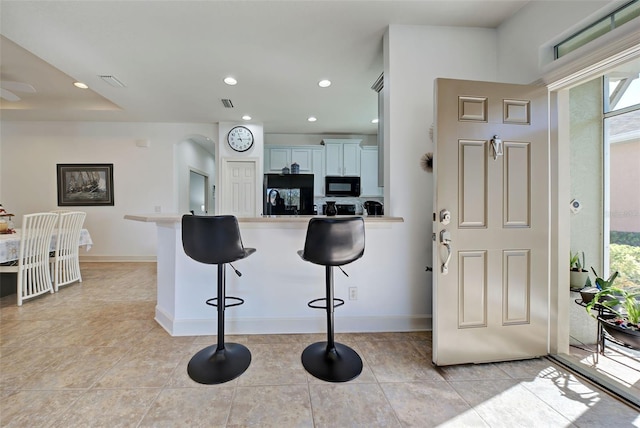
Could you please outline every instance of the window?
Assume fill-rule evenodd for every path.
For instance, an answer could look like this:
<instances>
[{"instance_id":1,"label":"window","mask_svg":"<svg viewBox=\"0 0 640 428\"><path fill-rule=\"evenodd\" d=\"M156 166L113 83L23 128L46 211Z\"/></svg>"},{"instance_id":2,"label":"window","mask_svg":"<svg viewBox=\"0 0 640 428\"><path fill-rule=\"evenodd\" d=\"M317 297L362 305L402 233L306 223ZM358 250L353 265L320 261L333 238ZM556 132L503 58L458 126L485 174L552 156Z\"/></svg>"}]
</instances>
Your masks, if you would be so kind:
<instances>
[{"instance_id":1,"label":"window","mask_svg":"<svg viewBox=\"0 0 640 428\"><path fill-rule=\"evenodd\" d=\"M640 0L633 0L605 17L554 46L554 58L557 59L598 38L616 28L640 16Z\"/></svg>"},{"instance_id":2,"label":"window","mask_svg":"<svg viewBox=\"0 0 640 428\"><path fill-rule=\"evenodd\" d=\"M605 236L605 264L610 272L617 271L621 274L615 284L621 286L640 286L640 191L640 117L640 80L639 76L640 62L630 67L604 77L604 152L605 172L604 176Z\"/></svg>"}]
</instances>

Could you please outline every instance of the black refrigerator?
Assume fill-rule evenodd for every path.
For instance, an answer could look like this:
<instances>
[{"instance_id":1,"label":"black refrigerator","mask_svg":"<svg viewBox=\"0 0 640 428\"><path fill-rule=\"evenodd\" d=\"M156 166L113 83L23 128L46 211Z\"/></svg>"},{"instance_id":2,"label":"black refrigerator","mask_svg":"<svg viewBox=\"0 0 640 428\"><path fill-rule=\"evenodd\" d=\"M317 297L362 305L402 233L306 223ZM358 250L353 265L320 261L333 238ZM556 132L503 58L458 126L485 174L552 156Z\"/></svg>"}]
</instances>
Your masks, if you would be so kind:
<instances>
[{"instance_id":1,"label":"black refrigerator","mask_svg":"<svg viewBox=\"0 0 640 428\"><path fill-rule=\"evenodd\" d=\"M263 197L263 215L314 215L314 174L264 174Z\"/></svg>"}]
</instances>

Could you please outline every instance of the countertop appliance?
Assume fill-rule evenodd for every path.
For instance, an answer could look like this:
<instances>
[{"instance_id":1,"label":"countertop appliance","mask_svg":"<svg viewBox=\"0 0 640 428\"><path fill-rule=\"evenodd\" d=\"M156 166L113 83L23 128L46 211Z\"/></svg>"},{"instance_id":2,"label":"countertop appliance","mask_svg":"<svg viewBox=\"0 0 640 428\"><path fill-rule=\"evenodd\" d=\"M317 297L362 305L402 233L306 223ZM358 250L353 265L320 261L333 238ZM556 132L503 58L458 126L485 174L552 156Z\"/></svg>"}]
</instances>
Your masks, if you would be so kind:
<instances>
[{"instance_id":1,"label":"countertop appliance","mask_svg":"<svg viewBox=\"0 0 640 428\"><path fill-rule=\"evenodd\" d=\"M314 215L314 174L264 174L263 187L263 215Z\"/></svg>"},{"instance_id":2,"label":"countertop appliance","mask_svg":"<svg viewBox=\"0 0 640 428\"><path fill-rule=\"evenodd\" d=\"M383 204L377 201L367 201L363 203L363 207L366 211L368 215L384 215Z\"/></svg>"},{"instance_id":3,"label":"countertop appliance","mask_svg":"<svg viewBox=\"0 0 640 428\"><path fill-rule=\"evenodd\" d=\"M325 196L339 196L356 197L360 196L361 188L361 180L359 176L358 177L350 176L352 177L334 176L325 176Z\"/></svg>"},{"instance_id":4,"label":"countertop appliance","mask_svg":"<svg viewBox=\"0 0 640 428\"><path fill-rule=\"evenodd\" d=\"M337 211L337 215L356 215L356 205L354 204L336 204ZM326 210L327 204L323 204L322 210L322 214L326 216Z\"/></svg>"}]
</instances>

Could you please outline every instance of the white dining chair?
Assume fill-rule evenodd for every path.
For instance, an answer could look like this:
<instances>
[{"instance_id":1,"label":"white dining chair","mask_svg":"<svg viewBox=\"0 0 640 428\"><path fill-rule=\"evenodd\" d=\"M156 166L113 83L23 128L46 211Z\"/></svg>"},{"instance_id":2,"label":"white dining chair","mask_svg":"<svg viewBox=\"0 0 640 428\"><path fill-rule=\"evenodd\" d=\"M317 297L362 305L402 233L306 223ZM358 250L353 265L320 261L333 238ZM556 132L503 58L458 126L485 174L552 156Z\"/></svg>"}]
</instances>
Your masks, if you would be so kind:
<instances>
[{"instance_id":1,"label":"white dining chair","mask_svg":"<svg viewBox=\"0 0 640 428\"><path fill-rule=\"evenodd\" d=\"M47 292L54 293L50 274L49 261L50 248L53 232L58 220L58 214L52 213L34 213L23 216L20 232L20 245L17 266L0 266L0 272L10 272L17 273L17 305L21 306L24 300L35 297Z\"/></svg>"},{"instance_id":2,"label":"white dining chair","mask_svg":"<svg viewBox=\"0 0 640 428\"><path fill-rule=\"evenodd\" d=\"M53 261L53 283L54 291L57 292L60 286L67 285L76 281L82 282L79 260L79 244L81 231L86 217L86 212L69 211L58 213L58 223L56 237L56 246Z\"/></svg>"}]
</instances>

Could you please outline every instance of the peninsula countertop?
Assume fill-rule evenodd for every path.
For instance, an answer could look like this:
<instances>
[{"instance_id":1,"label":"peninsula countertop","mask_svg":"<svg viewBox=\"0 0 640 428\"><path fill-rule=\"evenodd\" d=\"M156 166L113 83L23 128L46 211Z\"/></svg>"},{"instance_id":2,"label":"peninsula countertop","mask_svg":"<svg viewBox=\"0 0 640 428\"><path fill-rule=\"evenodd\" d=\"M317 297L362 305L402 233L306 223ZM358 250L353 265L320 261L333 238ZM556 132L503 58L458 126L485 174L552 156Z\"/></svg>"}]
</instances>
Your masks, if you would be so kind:
<instances>
[{"instance_id":1,"label":"peninsula countertop","mask_svg":"<svg viewBox=\"0 0 640 428\"><path fill-rule=\"evenodd\" d=\"M297 253L303 247L309 221L316 216L293 216L238 217L243 244L258 250L252 256L237 262L243 276L227 275L226 286L246 299L245 304L228 312L225 329L229 334L320 333L325 329L323 313L310 310L306 303L317 297L325 285L325 269L302 260ZM348 299L348 287L361 287L357 301L351 301L341 311L340 331L408 331L428 328L428 317L411 313L416 297L415 291L404 287L402 264L408 225L401 217L377 216L363 216L366 230L366 248L364 256L348 266L349 277L339 275L335 280L337 298ZM216 267L196 262L184 253L181 227L182 213L127 214L125 219L155 226L157 233L157 298L155 320L173 336L213 335L216 331L215 313L206 303L215 287Z\"/></svg>"},{"instance_id":2,"label":"peninsula countertop","mask_svg":"<svg viewBox=\"0 0 640 428\"><path fill-rule=\"evenodd\" d=\"M238 217L238 223L307 223L312 217L327 217L323 215L303 215L295 216L274 215L270 216L244 217ZM151 213L147 214L128 214L124 216L124 219L143 222L166 223L172 223L181 221L183 214L167 213ZM404 222L403 217L383 216L369 216L363 215L362 217L366 223L399 223ZM334 217L340 218L347 217L355 217L352 215L339 215Z\"/></svg>"}]
</instances>

